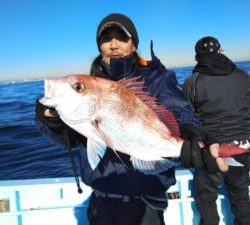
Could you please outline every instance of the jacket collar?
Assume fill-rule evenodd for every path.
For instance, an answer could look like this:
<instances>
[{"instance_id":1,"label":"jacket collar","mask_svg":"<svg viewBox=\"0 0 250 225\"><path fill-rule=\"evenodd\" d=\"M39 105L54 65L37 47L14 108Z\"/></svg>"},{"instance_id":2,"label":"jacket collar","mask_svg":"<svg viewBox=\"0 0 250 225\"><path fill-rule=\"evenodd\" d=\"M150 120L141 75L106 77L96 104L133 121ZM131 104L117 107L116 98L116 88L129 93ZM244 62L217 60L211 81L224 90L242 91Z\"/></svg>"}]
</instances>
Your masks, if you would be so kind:
<instances>
[{"instance_id":1,"label":"jacket collar","mask_svg":"<svg viewBox=\"0 0 250 225\"><path fill-rule=\"evenodd\" d=\"M131 55L119 58L115 58L111 59L110 65L108 67L105 62L101 60L100 63L103 72L107 77L108 78L114 80L119 80L126 77L133 76L136 71L135 65L137 60L138 60L137 55L136 53L131 54ZM139 67L142 68L146 67L147 68L157 68L164 67L160 61L155 55L153 49L153 42L151 41L150 49L151 51L151 59L152 60L148 61L140 57L139 58Z\"/></svg>"},{"instance_id":2,"label":"jacket collar","mask_svg":"<svg viewBox=\"0 0 250 225\"><path fill-rule=\"evenodd\" d=\"M120 58L112 58L109 66L103 61L100 62L100 64L102 68L102 70L107 77L113 80L118 80L128 76L132 73L132 69L133 61L137 60L136 59L136 55L134 54Z\"/></svg>"}]
</instances>

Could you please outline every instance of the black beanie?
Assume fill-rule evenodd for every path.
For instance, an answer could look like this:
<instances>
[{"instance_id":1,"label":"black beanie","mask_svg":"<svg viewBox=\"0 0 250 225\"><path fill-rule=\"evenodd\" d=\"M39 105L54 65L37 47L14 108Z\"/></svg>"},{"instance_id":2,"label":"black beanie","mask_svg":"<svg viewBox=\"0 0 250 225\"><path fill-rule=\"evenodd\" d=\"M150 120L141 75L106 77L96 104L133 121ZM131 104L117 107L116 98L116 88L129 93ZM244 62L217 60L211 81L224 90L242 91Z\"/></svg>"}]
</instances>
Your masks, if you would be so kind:
<instances>
[{"instance_id":1,"label":"black beanie","mask_svg":"<svg viewBox=\"0 0 250 225\"><path fill-rule=\"evenodd\" d=\"M195 46L195 51L197 55L207 54L216 53L217 53L220 48L220 44L218 40L215 38L210 36L206 36L197 41L196 45Z\"/></svg>"},{"instance_id":2,"label":"black beanie","mask_svg":"<svg viewBox=\"0 0 250 225\"><path fill-rule=\"evenodd\" d=\"M116 13L112 13L105 17L100 23L97 29L96 39L98 47L99 48L100 41L100 37L103 31L107 28L109 28L113 26L119 27L121 29L125 32L127 36L132 38L135 48L137 49L139 42L137 31L131 19L126 16L122 14Z\"/></svg>"}]
</instances>

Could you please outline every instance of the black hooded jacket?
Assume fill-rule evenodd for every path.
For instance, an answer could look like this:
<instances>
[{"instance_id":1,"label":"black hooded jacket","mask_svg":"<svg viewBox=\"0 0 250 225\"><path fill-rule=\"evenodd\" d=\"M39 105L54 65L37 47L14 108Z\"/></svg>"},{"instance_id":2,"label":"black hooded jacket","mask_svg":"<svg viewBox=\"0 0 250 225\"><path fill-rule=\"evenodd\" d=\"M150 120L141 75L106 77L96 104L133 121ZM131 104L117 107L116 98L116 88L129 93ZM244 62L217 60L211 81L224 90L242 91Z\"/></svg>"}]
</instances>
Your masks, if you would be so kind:
<instances>
[{"instance_id":1,"label":"black hooded jacket","mask_svg":"<svg viewBox=\"0 0 250 225\"><path fill-rule=\"evenodd\" d=\"M196 114L205 130L214 133L220 142L229 142L236 140L249 139L250 136L249 131L249 123L250 117L249 113L250 109L250 78L246 72L236 67L234 63L224 55L219 53L214 53L212 54L196 55L197 64L194 69L192 74L185 82L184 87L184 91Z\"/></svg>"}]
</instances>

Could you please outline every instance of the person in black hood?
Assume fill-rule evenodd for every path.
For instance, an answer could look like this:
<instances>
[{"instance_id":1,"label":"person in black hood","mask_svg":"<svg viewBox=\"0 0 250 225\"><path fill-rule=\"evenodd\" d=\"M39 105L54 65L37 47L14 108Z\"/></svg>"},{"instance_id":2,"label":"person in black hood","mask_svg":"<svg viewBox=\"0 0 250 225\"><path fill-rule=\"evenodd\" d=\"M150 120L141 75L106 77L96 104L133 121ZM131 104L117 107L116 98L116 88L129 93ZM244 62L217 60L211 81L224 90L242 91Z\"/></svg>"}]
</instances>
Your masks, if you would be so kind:
<instances>
[{"instance_id":1,"label":"person in black hood","mask_svg":"<svg viewBox=\"0 0 250 225\"><path fill-rule=\"evenodd\" d=\"M249 115L250 109L250 77L246 72L236 66L229 58L224 55L219 42L216 38L208 36L200 39L195 45L196 59L197 63L193 70L193 74L187 78L184 84L184 92L190 103L204 130L214 134L219 143L227 143L233 145L238 145L246 149L250 148ZM223 178L231 206L231 209L234 215L234 225L250 225L249 178L249 162L248 155L233 157L244 166L242 167L230 166L228 171L224 173L218 172L212 175L203 169L197 169L195 174L196 192L195 200L201 216L200 225L218 225L220 219L217 210L216 202L221 182Z\"/></svg>"},{"instance_id":2,"label":"person in black hood","mask_svg":"<svg viewBox=\"0 0 250 225\"><path fill-rule=\"evenodd\" d=\"M222 55L223 50L222 50L219 42L216 38L208 36L201 39L197 42L195 46L196 56L195 56L197 63L193 71L217 76L230 74L232 71L236 69L236 67L234 63L228 58L223 54Z\"/></svg>"},{"instance_id":3,"label":"person in black hood","mask_svg":"<svg viewBox=\"0 0 250 225\"><path fill-rule=\"evenodd\" d=\"M66 139L72 148L78 144L81 148L81 166L80 166L82 181L93 189L88 208L88 219L90 225L147 225L164 225L163 213L168 204L166 191L176 183L174 166L167 168L159 174L148 175L134 169L129 156L114 150L108 148L95 169L90 166L86 148L86 139L68 128L57 116L53 109L46 108L37 101L36 110L36 117L38 122L47 128L42 130L48 132L48 136L56 142L60 139L60 133L66 130L68 134ZM140 57L137 52L139 41L136 29L131 19L122 14L116 13L112 13L105 17L100 23L97 29L96 39L98 49L100 53L94 60L91 66L91 75L93 75L116 81L122 79L126 79L134 77L138 77L144 84L145 91L155 98L162 106L172 111L180 125L180 133L185 141L182 147L181 160L186 167L205 167L210 170L217 170L216 160L212 158L207 147L202 152L197 142L200 137L206 145L211 151L213 146L218 146L212 136L206 134L200 129L199 124L183 94L182 90L180 89L174 72L166 68L154 54L151 42L151 52L152 60L148 61Z\"/></svg>"}]
</instances>

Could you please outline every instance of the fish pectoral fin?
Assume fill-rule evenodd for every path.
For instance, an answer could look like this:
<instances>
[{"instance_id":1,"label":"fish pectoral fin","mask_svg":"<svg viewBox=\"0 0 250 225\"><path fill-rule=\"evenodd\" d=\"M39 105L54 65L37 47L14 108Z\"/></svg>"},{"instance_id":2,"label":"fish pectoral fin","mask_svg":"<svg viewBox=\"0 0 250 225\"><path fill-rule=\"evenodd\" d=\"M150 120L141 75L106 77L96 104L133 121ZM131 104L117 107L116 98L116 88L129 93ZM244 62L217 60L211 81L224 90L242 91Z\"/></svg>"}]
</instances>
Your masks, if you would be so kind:
<instances>
[{"instance_id":1,"label":"fish pectoral fin","mask_svg":"<svg viewBox=\"0 0 250 225\"><path fill-rule=\"evenodd\" d=\"M147 175L152 175L159 174L159 173L171 168L176 165L175 164L175 163L169 159L163 158L161 160L157 160L147 161L143 160L133 157L131 157L132 164L135 169Z\"/></svg>"},{"instance_id":2,"label":"fish pectoral fin","mask_svg":"<svg viewBox=\"0 0 250 225\"><path fill-rule=\"evenodd\" d=\"M107 144L105 145L112 149L116 149L115 148L113 144L113 142L110 138L105 132L100 125L102 123L102 119L101 118L97 118L93 120L92 119L91 123L95 130L95 134L102 140Z\"/></svg>"},{"instance_id":3,"label":"fish pectoral fin","mask_svg":"<svg viewBox=\"0 0 250 225\"><path fill-rule=\"evenodd\" d=\"M87 141L87 155L89 163L92 169L94 170L97 166L100 161L100 160L104 155L106 151L106 145L103 144L95 141L94 140L89 138Z\"/></svg>"},{"instance_id":4,"label":"fish pectoral fin","mask_svg":"<svg viewBox=\"0 0 250 225\"><path fill-rule=\"evenodd\" d=\"M230 166L242 167L245 166L233 158L231 157L223 157L223 159L226 163L226 164Z\"/></svg>"}]
</instances>

